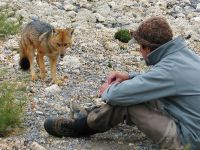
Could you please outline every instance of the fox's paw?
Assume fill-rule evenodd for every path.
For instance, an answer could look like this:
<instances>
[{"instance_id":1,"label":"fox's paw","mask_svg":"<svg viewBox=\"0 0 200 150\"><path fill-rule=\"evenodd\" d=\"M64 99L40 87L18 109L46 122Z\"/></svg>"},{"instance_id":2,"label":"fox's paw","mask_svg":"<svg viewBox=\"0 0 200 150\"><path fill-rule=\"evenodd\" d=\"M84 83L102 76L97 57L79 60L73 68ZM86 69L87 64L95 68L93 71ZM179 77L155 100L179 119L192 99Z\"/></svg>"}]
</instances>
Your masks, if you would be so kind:
<instances>
[{"instance_id":1,"label":"fox's paw","mask_svg":"<svg viewBox=\"0 0 200 150\"><path fill-rule=\"evenodd\" d=\"M62 85L63 81L58 79L54 79L53 81L52 79L52 83L54 83L58 85Z\"/></svg>"},{"instance_id":2,"label":"fox's paw","mask_svg":"<svg viewBox=\"0 0 200 150\"><path fill-rule=\"evenodd\" d=\"M40 79L44 80L45 76L45 74L41 73L40 74Z\"/></svg>"},{"instance_id":3,"label":"fox's paw","mask_svg":"<svg viewBox=\"0 0 200 150\"><path fill-rule=\"evenodd\" d=\"M38 80L37 79L37 77L34 73L31 77L32 81Z\"/></svg>"}]
</instances>

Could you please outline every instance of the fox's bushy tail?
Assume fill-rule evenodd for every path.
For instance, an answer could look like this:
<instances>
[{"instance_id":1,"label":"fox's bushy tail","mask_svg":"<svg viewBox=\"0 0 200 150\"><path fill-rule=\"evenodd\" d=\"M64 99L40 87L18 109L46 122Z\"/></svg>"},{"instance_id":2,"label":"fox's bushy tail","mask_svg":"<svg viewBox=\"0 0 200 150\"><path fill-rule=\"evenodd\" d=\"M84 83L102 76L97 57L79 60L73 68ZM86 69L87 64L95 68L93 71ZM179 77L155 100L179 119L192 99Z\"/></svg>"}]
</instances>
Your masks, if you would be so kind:
<instances>
[{"instance_id":1,"label":"fox's bushy tail","mask_svg":"<svg viewBox=\"0 0 200 150\"><path fill-rule=\"evenodd\" d=\"M26 71L29 70L30 66L30 63L27 53L25 46L25 44L22 38L19 44L20 48L20 59L19 64L22 70Z\"/></svg>"},{"instance_id":2,"label":"fox's bushy tail","mask_svg":"<svg viewBox=\"0 0 200 150\"><path fill-rule=\"evenodd\" d=\"M20 61L19 64L22 70L27 71L30 67L30 63L28 58L26 57L22 57L21 59L20 57Z\"/></svg>"}]
</instances>

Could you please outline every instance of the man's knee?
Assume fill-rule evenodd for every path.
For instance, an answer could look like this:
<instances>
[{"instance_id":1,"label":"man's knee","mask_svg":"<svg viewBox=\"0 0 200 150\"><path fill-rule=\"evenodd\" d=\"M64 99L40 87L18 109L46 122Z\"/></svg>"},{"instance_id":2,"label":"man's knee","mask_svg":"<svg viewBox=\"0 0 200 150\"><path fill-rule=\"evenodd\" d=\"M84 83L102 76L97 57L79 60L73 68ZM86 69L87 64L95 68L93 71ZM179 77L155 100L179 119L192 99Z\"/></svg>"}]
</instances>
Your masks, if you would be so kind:
<instances>
[{"instance_id":1,"label":"man's knee","mask_svg":"<svg viewBox=\"0 0 200 150\"><path fill-rule=\"evenodd\" d=\"M100 131L104 131L108 130L119 123L122 123L124 120L127 113L127 111L126 107L119 107L113 106L106 104L98 108L96 108L88 114L87 120L88 126L92 128Z\"/></svg>"}]
</instances>

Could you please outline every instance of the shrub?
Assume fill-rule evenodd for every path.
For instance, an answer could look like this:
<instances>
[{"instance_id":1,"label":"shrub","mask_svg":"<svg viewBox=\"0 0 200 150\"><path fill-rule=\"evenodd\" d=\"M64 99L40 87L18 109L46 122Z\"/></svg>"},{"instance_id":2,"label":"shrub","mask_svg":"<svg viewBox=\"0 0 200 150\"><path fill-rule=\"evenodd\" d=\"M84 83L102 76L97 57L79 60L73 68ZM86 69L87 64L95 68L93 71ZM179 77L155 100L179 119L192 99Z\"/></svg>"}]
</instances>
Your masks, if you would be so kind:
<instances>
[{"instance_id":1,"label":"shrub","mask_svg":"<svg viewBox=\"0 0 200 150\"><path fill-rule=\"evenodd\" d=\"M185 145L185 146L183 150L190 150L191 145L189 144Z\"/></svg>"},{"instance_id":2,"label":"shrub","mask_svg":"<svg viewBox=\"0 0 200 150\"><path fill-rule=\"evenodd\" d=\"M22 18L17 19L17 22L16 22L9 20L9 15L5 12L0 12L0 39L5 39L7 36L12 35L16 35L14 34L18 33L19 30L22 23L22 21L21 23Z\"/></svg>"},{"instance_id":3,"label":"shrub","mask_svg":"<svg viewBox=\"0 0 200 150\"><path fill-rule=\"evenodd\" d=\"M118 30L115 34L115 39L117 39L122 42L126 43L130 42L128 41L131 40L131 35L129 31L130 30L124 29L120 29L122 30Z\"/></svg>"},{"instance_id":4,"label":"shrub","mask_svg":"<svg viewBox=\"0 0 200 150\"><path fill-rule=\"evenodd\" d=\"M3 136L7 136L10 132L14 131L14 128L19 127L21 123L23 120L23 114L24 107L26 103L26 97L25 93L26 89L25 86L20 83L15 81L5 80L1 82L1 79L0 81L0 137ZM2 77L2 70L0 73L1 77Z\"/></svg>"}]
</instances>

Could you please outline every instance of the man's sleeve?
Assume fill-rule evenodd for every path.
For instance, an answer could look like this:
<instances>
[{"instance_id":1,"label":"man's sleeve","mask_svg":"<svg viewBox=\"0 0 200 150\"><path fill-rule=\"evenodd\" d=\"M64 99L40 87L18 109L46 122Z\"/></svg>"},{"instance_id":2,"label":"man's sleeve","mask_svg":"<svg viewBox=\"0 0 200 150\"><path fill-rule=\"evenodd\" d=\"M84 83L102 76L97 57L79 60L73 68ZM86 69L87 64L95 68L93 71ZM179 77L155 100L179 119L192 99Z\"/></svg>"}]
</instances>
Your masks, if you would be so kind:
<instances>
[{"instance_id":1,"label":"man's sleeve","mask_svg":"<svg viewBox=\"0 0 200 150\"><path fill-rule=\"evenodd\" d=\"M102 100L111 105L126 106L133 105L145 102L152 100L154 100L165 97L175 95L176 91L175 83L171 74L167 71L161 69L157 70L150 70L149 72L138 75L133 78L129 80L126 80L120 83L116 83L112 84L109 88L106 89L102 95Z\"/></svg>"},{"instance_id":2,"label":"man's sleeve","mask_svg":"<svg viewBox=\"0 0 200 150\"><path fill-rule=\"evenodd\" d=\"M139 72L134 71L129 73L128 72L129 78L130 79L131 79L135 77L136 76L142 74Z\"/></svg>"}]
</instances>

